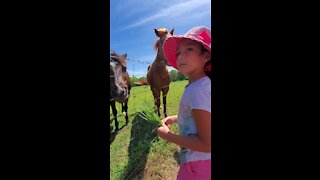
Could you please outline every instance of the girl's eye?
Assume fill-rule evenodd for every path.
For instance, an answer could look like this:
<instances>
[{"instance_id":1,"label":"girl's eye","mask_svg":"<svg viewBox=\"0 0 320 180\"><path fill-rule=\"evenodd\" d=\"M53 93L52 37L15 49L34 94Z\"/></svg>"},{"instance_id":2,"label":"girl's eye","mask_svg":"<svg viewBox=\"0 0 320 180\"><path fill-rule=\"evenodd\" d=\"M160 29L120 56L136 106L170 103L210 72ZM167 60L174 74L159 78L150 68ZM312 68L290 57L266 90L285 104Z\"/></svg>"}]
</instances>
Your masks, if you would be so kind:
<instances>
[{"instance_id":1,"label":"girl's eye","mask_svg":"<svg viewBox=\"0 0 320 180\"><path fill-rule=\"evenodd\" d=\"M192 48L187 48L188 51L192 51L194 49Z\"/></svg>"}]
</instances>

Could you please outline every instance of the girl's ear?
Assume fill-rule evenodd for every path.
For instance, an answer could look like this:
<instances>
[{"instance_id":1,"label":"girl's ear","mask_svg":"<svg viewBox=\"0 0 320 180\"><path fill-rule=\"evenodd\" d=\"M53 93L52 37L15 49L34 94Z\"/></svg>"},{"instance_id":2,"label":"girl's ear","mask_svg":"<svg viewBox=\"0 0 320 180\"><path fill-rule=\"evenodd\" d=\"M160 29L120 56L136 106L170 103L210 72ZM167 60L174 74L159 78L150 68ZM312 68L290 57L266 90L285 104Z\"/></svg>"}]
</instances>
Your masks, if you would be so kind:
<instances>
[{"instance_id":1,"label":"girl's ear","mask_svg":"<svg viewBox=\"0 0 320 180\"><path fill-rule=\"evenodd\" d=\"M206 62L210 61L211 59L211 53L210 53L207 51L205 51L204 56L206 60Z\"/></svg>"}]
</instances>

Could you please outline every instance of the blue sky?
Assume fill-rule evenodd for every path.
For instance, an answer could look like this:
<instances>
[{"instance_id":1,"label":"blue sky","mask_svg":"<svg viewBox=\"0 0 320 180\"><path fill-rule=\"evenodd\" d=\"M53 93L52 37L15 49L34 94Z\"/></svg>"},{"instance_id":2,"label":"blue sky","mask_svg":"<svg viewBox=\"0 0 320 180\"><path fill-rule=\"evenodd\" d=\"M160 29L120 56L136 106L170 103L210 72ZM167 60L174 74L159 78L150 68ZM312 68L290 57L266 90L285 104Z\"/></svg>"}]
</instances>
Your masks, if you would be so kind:
<instances>
[{"instance_id":1,"label":"blue sky","mask_svg":"<svg viewBox=\"0 0 320 180\"><path fill-rule=\"evenodd\" d=\"M127 53L128 65L127 69L130 76L138 76L136 77L146 76L146 70L149 64L153 62L156 56L156 53L153 48L153 44L157 39L153 29L166 28L170 31L174 27L174 34L184 34L193 27L202 25L211 28L211 0L172 0L168 1L160 0L110 0L110 50L122 54ZM169 70L174 69L169 66L168 67ZM136 61L141 61L146 63L140 63Z\"/></svg>"}]
</instances>

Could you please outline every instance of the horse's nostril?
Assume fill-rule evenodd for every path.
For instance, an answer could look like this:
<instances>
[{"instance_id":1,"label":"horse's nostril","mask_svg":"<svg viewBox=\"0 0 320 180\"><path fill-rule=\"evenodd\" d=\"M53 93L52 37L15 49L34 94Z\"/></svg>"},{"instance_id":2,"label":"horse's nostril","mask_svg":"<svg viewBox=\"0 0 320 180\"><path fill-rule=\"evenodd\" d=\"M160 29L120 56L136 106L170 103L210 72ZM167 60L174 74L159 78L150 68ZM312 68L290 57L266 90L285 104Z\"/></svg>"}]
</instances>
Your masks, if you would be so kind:
<instances>
[{"instance_id":1,"label":"horse's nostril","mask_svg":"<svg viewBox=\"0 0 320 180\"><path fill-rule=\"evenodd\" d=\"M124 88L123 91L122 89L120 95L121 93L121 96L125 95L126 91Z\"/></svg>"},{"instance_id":2,"label":"horse's nostril","mask_svg":"<svg viewBox=\"0 0 320 180\"><path fill-rule=\"evenodd\" d=\"M123 95L123 90L119 90L118 94L121 96Z\"/></svg>"}]
</instances>

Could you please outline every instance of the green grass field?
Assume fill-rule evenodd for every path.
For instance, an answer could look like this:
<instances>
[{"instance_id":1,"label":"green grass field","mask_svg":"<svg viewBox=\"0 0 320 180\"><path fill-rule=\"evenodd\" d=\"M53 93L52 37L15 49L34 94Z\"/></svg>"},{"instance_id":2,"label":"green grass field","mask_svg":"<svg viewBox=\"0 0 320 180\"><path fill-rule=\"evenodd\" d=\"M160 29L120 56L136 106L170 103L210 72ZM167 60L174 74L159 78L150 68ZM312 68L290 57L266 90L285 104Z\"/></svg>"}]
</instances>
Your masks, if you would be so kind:
<instances>
[{"instance_id":1,"label":"green grass field","mask_svg":"<svg viewBox=\"0 0 320 180\"><path fill-rule=\"evenodd\" d=\"M165 141L157 136L155 130L158 126L157 122L164 118L163 113L163 109L161 109L161 116L159 119L153 111L154 103L152 93L149 86L138 86L131 89L131 94L128 105L129 123L125 126L125 119L121 112L121 105L117 103L118 114L122 114L118 117L120 131L116 135L114 132L114 119L110 108L110 175L110 180L127 179L175 179L179 168L178 157L179 146ZM180 81L176 82L171 82L169 92L167 95L167 116L178 114L178 108L181 96L188 81ZM170 130L175 133L179 132L176 125L170 127Z\"/></svg>"}]
</instances>

